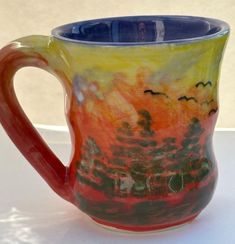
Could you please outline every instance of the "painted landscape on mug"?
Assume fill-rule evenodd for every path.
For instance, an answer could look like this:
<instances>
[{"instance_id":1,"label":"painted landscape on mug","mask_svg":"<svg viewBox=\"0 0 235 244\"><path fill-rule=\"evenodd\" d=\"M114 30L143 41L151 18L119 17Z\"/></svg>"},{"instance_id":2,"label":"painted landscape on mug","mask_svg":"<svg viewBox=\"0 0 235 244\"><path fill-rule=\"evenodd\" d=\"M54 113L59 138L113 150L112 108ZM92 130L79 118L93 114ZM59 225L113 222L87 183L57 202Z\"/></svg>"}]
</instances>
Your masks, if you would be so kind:
<instances>
[{"instance_id":1,"label":"painted landscape on mug","mask_svg":"<svg viewBox=\"0 0 235 244\"><path fill-rule=\"evenodd\" d=\"M98 222L123 228L146 228L153 227L163 228L172 223L193 219L207 205L211 198L215 187L217 176L217 168L212 149L212 135L218 112L217 89L217 70L211 70L205 75L203 64L209 62L207 53L199 49L194 54L193 61L189 64L185 55L191 55L190 48L186 47L187 51L183 50L163 62L165 69L160 61L160 69L156 68L158 63L153 61L139 67L134 64L132 68L126 68L122 65L119 72L113 71L112 63L107 65L107 72L103 67L102 60L91 62L92 69L84 69L74 74L72 80L73 92L72 101L70 105L70 123L75 126L75 141L81 143L76 146L82 149L74 153L71 171L71 179L77 199L79 208L90 215Z\"/></svg>"}]
</instances>

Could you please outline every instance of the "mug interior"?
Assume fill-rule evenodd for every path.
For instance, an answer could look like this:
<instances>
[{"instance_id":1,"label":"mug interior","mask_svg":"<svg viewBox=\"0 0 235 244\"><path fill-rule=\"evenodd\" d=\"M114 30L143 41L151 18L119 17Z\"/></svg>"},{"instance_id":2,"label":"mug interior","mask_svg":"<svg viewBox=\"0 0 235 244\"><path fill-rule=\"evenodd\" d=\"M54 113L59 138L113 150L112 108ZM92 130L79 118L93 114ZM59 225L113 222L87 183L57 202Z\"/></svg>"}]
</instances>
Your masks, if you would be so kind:
<instances>
[{"instance_id":1,"label":"mug interior","mask_svg":"<svg viewBox=\"0 0 235 244\"><path fill-rule=\"evenodd\" d=\"M223 21L215 19L191 16L134 16L130 17L121 17L101 19L91 20L69 24L55 28L52 32L53 35L58 38L78 42L101 44L114 44L118 45L127 44L160 43L165 42L182 42L200 39L209 38L219 34L223 34L229 30L228 25Z\"/></svg>"}]
</instances>

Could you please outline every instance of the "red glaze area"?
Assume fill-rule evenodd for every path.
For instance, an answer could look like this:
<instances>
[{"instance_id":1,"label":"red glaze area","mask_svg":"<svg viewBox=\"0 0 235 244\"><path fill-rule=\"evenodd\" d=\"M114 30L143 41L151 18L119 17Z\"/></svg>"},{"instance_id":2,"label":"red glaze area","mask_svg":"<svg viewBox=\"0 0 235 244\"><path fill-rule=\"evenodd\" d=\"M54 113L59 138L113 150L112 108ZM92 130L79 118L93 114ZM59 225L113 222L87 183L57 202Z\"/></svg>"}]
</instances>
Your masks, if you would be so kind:
<instances>
[{"instance_id":1,"label":"red glaze area","mask_svg":"<svg viewBox=\"0 0 235 244\"><path fill-rule=\"evenodd\" d=\"M146 226L128 226L116 225L112 223L107 222L97 219L93 218L93 220L99 224L103 225L103 227L112 227L116 229L117 230L124 230L134 232L145 232L157 230L161 231L168 230L168 229L188 223L192 222L197 216L198 214L191 216L183 220L172 223L168 223L167 225L161 224L163 225L155 225L144 227Z\"/></svg>"},{"instance_id":2,"label":"red glaze area","mask_svg":"<svg viewBox=\"0 0 235 244\"><path fill-rule=\"evenodd\" d=\"M59 160L41 138L21 109L16 97L13 86L13 77L16 71L21 67L32 66L41 68L49 71L49 69L47 60L38 53L30 51L31 47L24 46L19 43L15 43L3 48L0 52L0 121L7 133L12 140L25 157L53 189L57 193L66 200L71 200L72 196L70 190L66 182L66 168ZM21 49L28 50L28 52L22 52Z\"/></svg>"}]
</instances>

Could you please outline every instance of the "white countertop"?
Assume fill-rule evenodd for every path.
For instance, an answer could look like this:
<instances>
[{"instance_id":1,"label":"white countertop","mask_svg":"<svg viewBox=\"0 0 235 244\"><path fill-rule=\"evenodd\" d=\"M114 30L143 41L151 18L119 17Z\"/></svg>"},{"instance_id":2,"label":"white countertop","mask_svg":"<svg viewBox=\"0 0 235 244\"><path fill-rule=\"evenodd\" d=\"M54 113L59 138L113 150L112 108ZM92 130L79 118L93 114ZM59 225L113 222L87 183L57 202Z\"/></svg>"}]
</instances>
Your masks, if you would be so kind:
<instances>
[{"instance_id":1,"label":"white countertop","mask_svg":"<svg viewBox=\"0 0 235 244\"><path fill-rule=\"evenodd\" d=\"M57 196L46 184L32 167L26 161L13 144L0 126L0 244L8 243L57 244L107 244L126 243L130 244L149 243L157 243L192 244L197 243L230 244L235 244L235 182L231 181L235 178L235 130L216 131L214 137L214 147L219 169L219 179L214 197L207 207L194 222L183 227L169 231L146 234L128 234L115 232L103 229L95 224L85 215L74 206ZM38 129L54 151L63 162L68 162L70 151L69 137L67 132L60 128L58 130L53 128L45 129L42 128Z\"/></svg>"}]
</instances>

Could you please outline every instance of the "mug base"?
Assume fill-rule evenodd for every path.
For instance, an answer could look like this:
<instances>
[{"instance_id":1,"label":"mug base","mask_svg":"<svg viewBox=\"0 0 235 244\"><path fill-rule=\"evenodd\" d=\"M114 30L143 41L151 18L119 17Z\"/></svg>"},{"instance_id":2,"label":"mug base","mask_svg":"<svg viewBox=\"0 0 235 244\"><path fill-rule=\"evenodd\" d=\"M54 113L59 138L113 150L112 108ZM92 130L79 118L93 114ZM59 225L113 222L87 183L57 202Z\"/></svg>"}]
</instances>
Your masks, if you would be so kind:
<instances>
[{"instance_id":1,"label":"mug base","mask_svg":"<svg viewBox=\"0 0 235 244\"><path fill-rule=\"evenodd\" d=\"M196 214L182 220L178 221L168 224L162 224L146 226L125 226L107 222L102 220L91 217L92 220L99 226L106 229L113 231L122 232L131 234L142 233L146 233L159 232L166 231L182 227L190 223L197 217L199 213Z\"/></svg>"}]
</instances>

